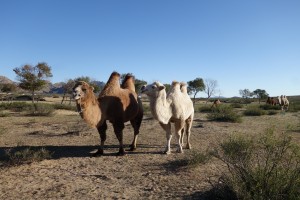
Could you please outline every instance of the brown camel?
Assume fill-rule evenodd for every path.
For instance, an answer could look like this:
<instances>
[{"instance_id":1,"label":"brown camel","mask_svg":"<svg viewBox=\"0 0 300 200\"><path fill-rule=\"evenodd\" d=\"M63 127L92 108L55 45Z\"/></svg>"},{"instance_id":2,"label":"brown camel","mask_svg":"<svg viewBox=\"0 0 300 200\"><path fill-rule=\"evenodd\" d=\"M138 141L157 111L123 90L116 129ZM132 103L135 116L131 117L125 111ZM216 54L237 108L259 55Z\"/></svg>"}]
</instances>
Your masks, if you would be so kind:
<instances>
[{"instance_id":1,"label":"brown camel","mask_svg":"<svg viewBox=\"0 0 300 200\"><path fill-rule=\"evenodd\" d=\"M136 148L137 137L139 133L139 129L143 118L143 110L142 105L136 94L134 84L134 78L131 74L127 74L121 86L120 85L120 74L116 72L113 72L97 99L93 91L93 87L83 81L77 82L73 89L73 95L77 105L77 109L83 119L90 125L97 128L100 135L101 144L94 156L103 155L103 151L105 140L106 140L107 120L112 123L116 137L119 141L119 150L118 155L124 155L125 153L123 146L123 131L125 122L130 121L134 129L134 138L132 142L130 150L135 150Z\"/></svg>"},{"instance_id":2,"label":"brown camel","mask_svg":"<svg viewBox=\"0 0 300 200\"><path fill-rule=\"evenodd\" d=\"M211 108L215 107L216 109L221 103L222 102L218 99L214 100L214 101L211 107Z\"/></svg>"}]
</instances>

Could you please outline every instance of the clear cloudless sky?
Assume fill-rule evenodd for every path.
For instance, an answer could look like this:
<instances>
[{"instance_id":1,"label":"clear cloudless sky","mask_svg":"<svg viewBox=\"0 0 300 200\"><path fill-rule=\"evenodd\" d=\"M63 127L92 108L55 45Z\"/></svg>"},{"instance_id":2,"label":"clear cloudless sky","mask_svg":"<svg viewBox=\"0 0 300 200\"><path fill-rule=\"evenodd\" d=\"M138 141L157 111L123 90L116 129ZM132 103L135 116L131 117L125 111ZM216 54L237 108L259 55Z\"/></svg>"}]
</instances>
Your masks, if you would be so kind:
<instances>
[{"instance_id":1,"label":"clear cloudless sky","mask_svg":"<svg viewBox=\"0 0 300 200\"><path fill-rule=\"evenodd\" d=\"M112 71L117 71L121 73L132 73L139 79L149 82L158 81L169 84L174 80L186 82L198 78L217 80L220 92L216 94L227 97L239 96L239 89L265 89L271 96L286 95L300 95L300 0L294 0L25 0L0 0L0 74L16 82L16 76L12 69L27 64L35 65L39 62L46 62L52 69L53 77L49 80L53 83L64 81L82 76L88 76L96 80L106 82ZM203 92L199 96L206 96Z\"/></svg>"}]
</instances>

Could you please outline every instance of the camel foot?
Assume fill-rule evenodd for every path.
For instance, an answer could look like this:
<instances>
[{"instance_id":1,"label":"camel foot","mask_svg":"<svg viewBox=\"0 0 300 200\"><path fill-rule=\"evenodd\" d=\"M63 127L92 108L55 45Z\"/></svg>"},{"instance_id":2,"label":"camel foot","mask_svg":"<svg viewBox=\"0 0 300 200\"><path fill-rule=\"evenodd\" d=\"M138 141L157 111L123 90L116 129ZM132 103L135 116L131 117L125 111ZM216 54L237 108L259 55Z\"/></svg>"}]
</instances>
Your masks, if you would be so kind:
<instances>
[{"instance_id":1,"label":"camel foot","mask_svg":"<svg viewBox=\"0 0 300 200\"><path fill-rule=\"evenodd\" d=\"M131 145L128 146L130 147L129 151L135 151L136 150L136 146L135 146L131 144Z\"/></svg>"},{"instance_id":2,"label":"camel foot","mask_svg":"<svg viewBox=\"0 0 300 200\"><path fill-rule=\"evenodd\" d=\"M167 155L171 154L171 153L170 149L169 151L164 151L163 153Z\"/></svg>"},{"instance_id":3,"label":"camel foot","mask_svg":"<svg viewBox=\"0 0 300 200\"><path fill-rule=\"evenodd\" d=\"M95 153L91 153L91 157L96 157L101 156L105 153L103 153L103 149L98 149Z\"/></svg>"},{"instance_id":4,"label":"camel foot","mask_svg":"<svg viewBox=\"0 0 300 200\"><path fill-rule=\"evenodd\" d=\"M123 150L119 150L119 153L118 151L117 156L122 156L126 155L126 152Z\"/></svg>"},{"instance_id":5,"label":"camel foot","mask_svg":"<svg viewBox=\"0 0 300 200\"><path fill-rule=\"evenodd\" d=\"M176 152L179 153L183 153L183 150L179 148L178 148Z\"/></svg>"},{"instance_id":6,"label":"camel foot","mask_svg":"<svg viewBox=\"0 0 300 200\"><path fill-rule=\"evenodd\" d=\"M190 145L186 145L186 147L184 148L188 149L192 149Z\"/></svg>"}]
</instances>

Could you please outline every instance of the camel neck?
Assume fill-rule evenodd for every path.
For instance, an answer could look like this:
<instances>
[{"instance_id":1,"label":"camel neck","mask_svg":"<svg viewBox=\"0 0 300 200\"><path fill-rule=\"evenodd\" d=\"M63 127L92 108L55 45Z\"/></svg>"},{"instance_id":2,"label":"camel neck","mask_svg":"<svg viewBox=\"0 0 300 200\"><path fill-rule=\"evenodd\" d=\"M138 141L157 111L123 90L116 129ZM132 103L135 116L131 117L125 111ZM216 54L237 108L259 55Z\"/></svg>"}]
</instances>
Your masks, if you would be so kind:
<instances>
[{"instance_id":1,"label":"camel neck","mask_svg":"<svg viewBox=\"0 0 300 200\"><path fill-rule=\"evenodd\" d=\"M170 104L167 100L165 91L161 92L160 93L156 98L150 98L150 106L153 117L163 124L167 124L169 121L171 117L171 109Z\"/></svg>"},{"instance_id":2,"label":"camel neck","mask_svg":"<svg viewBox=\"0 0 300 200\"><path fill-rule=\"evenodd\" d=\"M97 127L97 126L101 119L101 112L99 104L95 96L92 98L88 100L90 101L80 102L81 103L77 104L77 108L80 115L84 120L88 124L93 127Z\"/></svg>"}]
</instances>

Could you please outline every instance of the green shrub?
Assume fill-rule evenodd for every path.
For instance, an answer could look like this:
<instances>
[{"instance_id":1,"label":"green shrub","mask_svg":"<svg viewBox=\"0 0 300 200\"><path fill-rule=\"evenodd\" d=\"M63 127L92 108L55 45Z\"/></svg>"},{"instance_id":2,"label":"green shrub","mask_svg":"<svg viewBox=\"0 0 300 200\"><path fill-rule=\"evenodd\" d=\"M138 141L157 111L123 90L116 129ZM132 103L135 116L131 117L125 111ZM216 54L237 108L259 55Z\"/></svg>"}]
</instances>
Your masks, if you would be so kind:
<instances>
[{"instance_id":1,"label":"green shrub","mask_svg":"<svg viewBox=\"0 0 300 200\"><path fill-rule=\"evenodd\" d=\"M207 117L210 120L214 121L229 122L241 122L241 116L236 113L231 106L225 105L221 105L216 108L213 108L211 113L208 114Z\"/></svg>"},{"instance_id":2,"label":"green shrub","mask_svg":"<svg viewBox=\"0 0 300 200\"><path fill-rule=\"evenodd\" d=\"M230 106L234 108L243 108L243 105L240 103L232 103Z\"/></svg>"},{"instance_id":3,"label":"green shrub","mask_svg":"<svg viewBox=\"0 0 300 200\"><path fill-rule=\"evenodd\" d=\"M300 199L300 148L292 142L291 138L286 134L275 134L273 129L268 129L265 134L257 138L248 138L244 136L232 136L228 139L220 144L220 148L214 150L213 155L224 163L227 167L228 171L224 173L221 179L221 182L235 192L239 199L253 199L257 200L276 199L280 200L289 199Z\"/></svg>"},{"instance_id":4,"label":"green shrub","mask_svg":"<svg viewBox=\"0 0 300 200\"><path fill-rule=\"evenodd\" d=\"M259 107L264 110L281 110L281 107L279 105L275 105L265 104L264 105L260 105Z\"/></svg>"},{"instance_id":5,"label":"green shrub","mask_svg":"<svg viewBox=\"0 0 300 200\"><path fill-rule=\"evenodd\" d=\"M212 112L212 108L211 105L202 105L204 106L200 106L198 109L198 111L204 113L208 113Z\"/></svg>"},{"instance_id":6,"label":"green shrub","mask_svg":"<svg viewBox=\"0 0 300 200\"><path fill-rule=\"evenodd\" d=\"M252 107L248 107L244 112L244 115L249 116L259 116L267 114L268 113L264 110L262 110L258 107L250 106Z\"/></svg>"},{"instance_id":7,"label":"green shrub","mask_svg":"<svg viewBox=\"0 0 300 200\"><path fill-rule=\"evenodd\" d=\"M28 115L33 116L48 116L52 115L55 110L54 111L54 106L52 104L40 103L34 103L36 104L31 104L31 106L27 111Z\"/></svg>"}]
</instances>

